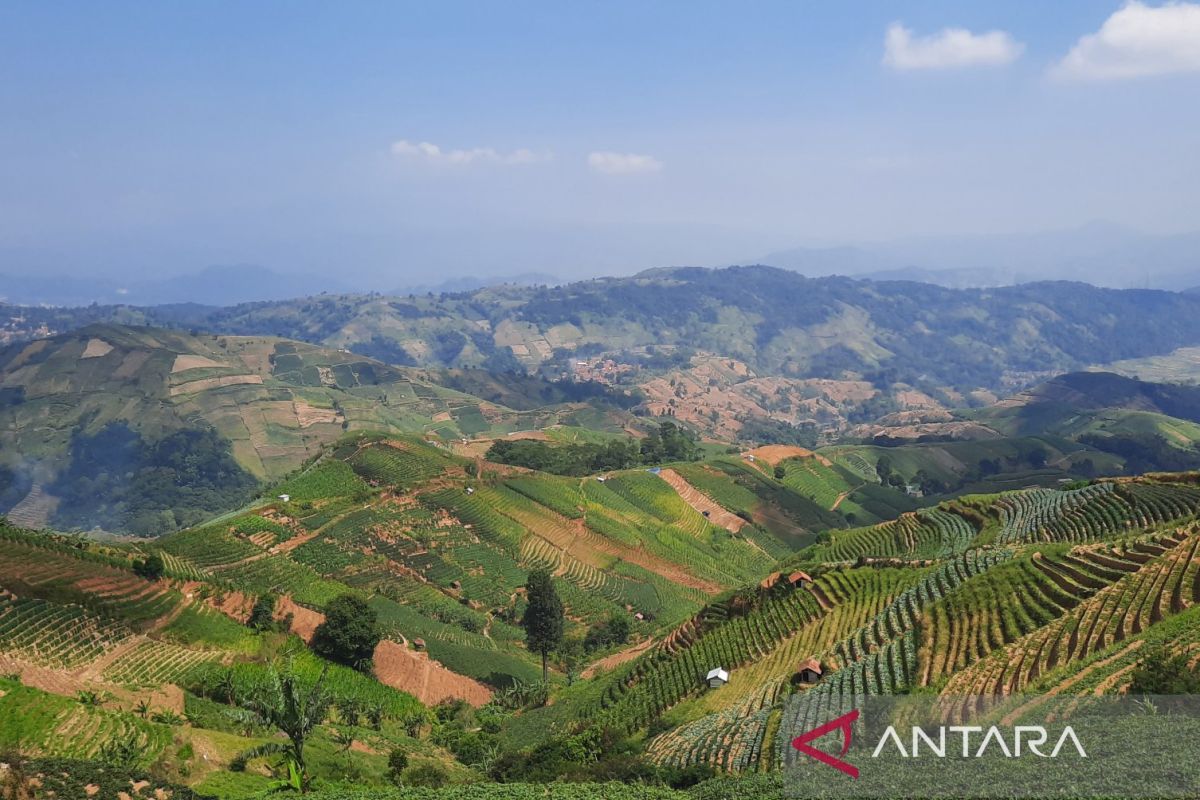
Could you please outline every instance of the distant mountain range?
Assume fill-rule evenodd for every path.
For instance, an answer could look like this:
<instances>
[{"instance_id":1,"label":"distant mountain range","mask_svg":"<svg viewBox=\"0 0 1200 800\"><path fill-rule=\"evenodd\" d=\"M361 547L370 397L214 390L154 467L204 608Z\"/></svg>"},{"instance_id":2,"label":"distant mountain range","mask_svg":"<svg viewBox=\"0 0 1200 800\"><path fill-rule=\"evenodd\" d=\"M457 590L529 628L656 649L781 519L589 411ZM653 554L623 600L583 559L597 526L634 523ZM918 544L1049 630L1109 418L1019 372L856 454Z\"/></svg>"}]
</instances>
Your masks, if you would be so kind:
<instances>
[{"instance_id":1,"label":"distant mountain range","mask_svg":"<svg viewBox=\"0 0 1200 800\"><path fill-rule=\"evenodd\" d=\"M56 275L48 276L20 276L0 274L0 303L56 307L125 304L137 306L152 306L180 304L220 307L260 301L277 301L329 293L340 294L367 289L330 276L285 273L254 265L210 266L202 271L154 280L120 281L112 279ZM395 286L388 292L395 295L456 293L476 290L488 285L509 284L524 286L555 285L560 281L547 273L529 272L510 276L488 278L469 276L434 282L419 279L412 283Z\"/></svg>"},{"instance_id":2,"label":"distant mountain range","mask_svg":"<svg viewBox=\"0 0 1200 800\"><path fill-rule=\"evenodd\" d=\"M278 336L356 352L395 365L537 372L552 378L575 372L578 361L605 355L624 363L666 359L676 349L701 351L739 360L760 376L868 381L879 388L903 383L929 392L949 387L963 394L981 389L1004 394L1063 372L1200 345L1200 294L1102 289L1080 283L1046 282L991 289L949 289L929 284L804 277L790 271L759 266L722 269L686 268L652 270L632 277L599 279L552 287L498 286L449 295L386 296L377 294L321 295L278 301L259 301L217 309L188 306L61 309L9 308L0 317L0 341L35 338L78 328L91 322L152 325L235 335Z\"/></svg>"},{"instance_id":3,"label":"distant mountain range","mask_svg":"<svg viewBox=\"0 0 1200 800\"><path fill-rule=\"evenodd\" d=\"M924 237L857 246L787 249L756 257L755 262L794 270L811 277L841 275L877 280L911 280L955 288L1003 286L1042 280L1075 280L1111 288L1154 288L1178 291L1200 286L1200 233L1169 235L1146 234L1107 223L1093 223L1076 229L1029 234Z\"/></svg>"}]
</instances>

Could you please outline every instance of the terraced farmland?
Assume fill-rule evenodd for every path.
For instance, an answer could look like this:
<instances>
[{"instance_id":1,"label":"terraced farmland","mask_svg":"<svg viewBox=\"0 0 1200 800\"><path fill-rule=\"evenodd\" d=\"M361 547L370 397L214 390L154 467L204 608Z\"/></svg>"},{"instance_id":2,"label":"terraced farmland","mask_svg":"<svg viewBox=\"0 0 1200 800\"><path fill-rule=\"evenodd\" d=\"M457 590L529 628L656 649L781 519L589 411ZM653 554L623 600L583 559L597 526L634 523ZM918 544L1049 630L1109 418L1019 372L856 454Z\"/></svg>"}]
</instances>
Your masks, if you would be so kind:
<instances>
[{"instance_id":1,"label":"terraced farmland","mask_svg":"<svg viewBox=\"0 0 1200 800\"><path fill-rule=\"evenodd\" d=\"M37 599L18 599L0 589L0 650L36 664L69 670L76 669L98 658L128 638L132 634L124 625L98 616L74 605L60 605Z\"/></svg>"},{"instance_id":2,"label":"terraced farmland","mask_svg":"<svg viewBox=\"0 0 1200 800\"><path fill-rule=\"evenodd\" d=\"M1099 582L1098 570L1121 577L1097 590L1065 614L955 674L946 684L945 693L985 695L1020 692L1041 676L1071 662L1080 662L1116 643L1133 637L1152 626L1200 602L1200 533L1192 526L1156 539L1141 540L1126 547L1073 549L1071 566L1057 571L1056 580L1065 586L1086 581Z\"/></svg>"}]
</instances>

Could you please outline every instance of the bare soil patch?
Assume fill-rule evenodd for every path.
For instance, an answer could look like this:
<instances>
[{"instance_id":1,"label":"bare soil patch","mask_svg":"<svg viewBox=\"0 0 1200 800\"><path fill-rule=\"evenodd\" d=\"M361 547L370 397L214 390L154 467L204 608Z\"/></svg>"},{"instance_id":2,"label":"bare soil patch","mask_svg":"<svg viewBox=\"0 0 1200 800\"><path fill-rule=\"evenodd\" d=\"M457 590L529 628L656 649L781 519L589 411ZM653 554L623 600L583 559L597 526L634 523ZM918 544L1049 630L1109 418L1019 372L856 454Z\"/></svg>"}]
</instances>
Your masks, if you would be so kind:
<instances>
[{"instance_id":1,"label":"bare soil patch","mask_svg":"<svg viewBox=\"0 0 1200 800\"><path fill-rule=\"evenodd\" d=\"M299 605L294 602L290 596L283 596L277 604L274 616L276 620L283 620L288 614L292 614L291 632L301 637L306 643L311 641L317 627L324 622L325 618L323 614Z\"/></svg>"},{"instance_id":2,"label":"bare soil patch","mask_svg":"<svg viewBox=\"0 0 1200 800\"><path fill-rule=\"evenodd\" d=\"M374 654L375 671L379 680L388 685L411 693L426 705L435 705L446 698L462 699L477 707L484 705L491 700L492 691L486 686L470 678L454 673L424 653L414 652L395 642L387 640L380 642Z\"/></svg>"},{"instance_id":3,"label":"bare soil patch","mask_svg":"<svg viewBox=\"0 0 1200 800\"><path fill-rule=\"evenodd\" d=\"M191 369L204 368L217 368L226 367L226 365L204 356L198 355L185 354L177 356L173 364L171 372L175 374Z\"/></svg>"},{"instance_id":4,"label":"bare soil patch","mask_svg":"<svg viewBox=\"0 0 1200 800\"><path fill-rule=\"evenodd\" d=\"M94 338L89 340L86 347L80 357L82 359L99 358L113 351L114 347L104 340L98 338Z\"/></svg>"},{"instance_id":5,"label":"bare soil patch","mask_svg":"<svg viewBox=\"0 0 1200 800\"><path fill-rule=\"evenodd\" d=\"M191 394L223 387L237 385L263 385L263 377L256 375L230 375L197 380L171 387L169 391L169 396L173 397L185 394Z\"/></svg>"}]
</instances>

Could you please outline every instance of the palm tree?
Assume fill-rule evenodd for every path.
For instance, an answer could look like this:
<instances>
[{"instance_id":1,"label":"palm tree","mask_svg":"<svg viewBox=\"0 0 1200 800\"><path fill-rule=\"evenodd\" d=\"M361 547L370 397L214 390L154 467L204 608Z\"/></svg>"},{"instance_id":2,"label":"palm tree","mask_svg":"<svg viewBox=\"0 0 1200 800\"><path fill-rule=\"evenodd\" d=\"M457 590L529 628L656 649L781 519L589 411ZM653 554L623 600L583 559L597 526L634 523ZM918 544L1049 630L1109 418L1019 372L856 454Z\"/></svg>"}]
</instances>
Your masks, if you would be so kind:
<instances>
[{"instance_id":1,"label":"palm tree","mask_svg":"<svg viewBox=\"0 0 1200 800\"><path fill-rule=\"evenodd\" d=\"M216 682L215 691L217 695L223 697L230 706L235 705L236 695L236 683L232 669L224 669Z\"/></svg>"},{"instance_id":2,"label":"palm tree","mask_svg":"<svg viewBox=\"0 0 1200 800\"><path fill-rule=\"evenodd\" d=\"M327 664L315 683L307 690L297 675L290 668L282 672L272 667L256 693L244 701L245 707L259 717L264 724L280 731L289 739L288 743L269 742L244 752L238 759L244 762L267 755L282 754L287 758L292 783L302 792L307 791L309 782L304 759L304 746L313 729L325 719L332 699L323 687L328 670Z\"/></svg>"}]
</instances>

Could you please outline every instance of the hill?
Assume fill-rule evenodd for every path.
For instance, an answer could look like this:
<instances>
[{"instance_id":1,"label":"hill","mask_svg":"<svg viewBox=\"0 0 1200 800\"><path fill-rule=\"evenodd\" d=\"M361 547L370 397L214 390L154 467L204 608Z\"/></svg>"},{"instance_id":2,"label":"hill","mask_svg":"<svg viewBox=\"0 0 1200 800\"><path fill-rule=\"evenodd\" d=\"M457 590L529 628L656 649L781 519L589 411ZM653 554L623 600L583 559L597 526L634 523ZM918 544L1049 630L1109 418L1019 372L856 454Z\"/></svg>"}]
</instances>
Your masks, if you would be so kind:
<instances>
[{"instance_id":1,"label":"hill","mask_svg":"<svg viewBox=\"0 0 1200 800\"><path fill-rule=\"evenodd\" d=\"M677 268L550 287L499 286L455 294L410 296L326 295L286 301L250 303L221 309L93 307L78 315L46 309L7 308L9 338L30 338L95 320L136 321L236 335L283 337L352 351L396 365L536 372L553 379L588 377L623 386L653 388L644 408L650 413L694 408L712 380L716 390L695 422L716 412L713 435L737 433L740 416L844 429L846 422L862 422L887 411L981 405L1061 373L1119 360L1162 355L1200 342L1200 296L1159 291L1101 289L1078 283L1050 282L986 289L954 289L903 281L863 281L836 277L810 278L770 267L734 267L723 269ZM673 392L684 378L693 382L686 404ZM736 362L732 370L716 369L722 358ZM845 381L837 387L808 382Z\"/></svg>"},{"instance_id":2,"label":"hill","mask_svg":"<svg viewBox=\"0 0 1200 800\"><path fill-rule=\"evenodd\" d=\"M0 511L31 527L98 528L152 535L198 522L204 516L238 506L251 496L259 484L288 474L348 430L428 432L448 438L511 431L573 421L577 412L592 426L622 428L626 418L614 407L610 420L592 404L526 402L520 412L435 384L435 374L416 375L352 353L271 337L208 336L160 329L97 324L73 332L0 349Z\"/></svg>"},{"instance_id":3,"label":"hill","mask_svg":"<svg viewBox=\"0 0 1200 800\"><path fill-rule=\"evenodd\" d=\"M19 740L31 758L106 759L115 741L136 740L139 754L128 765L221 797L244 797L267 788L270 763L251 758L245 772L230 771L234 755L270 735L227 710L241 703L281 651L312 681L323 664L303 647L334 596L360 596L376 614L384 639L375 652L374 679L344 668L333 669L340 709L317 726L312 745L314 774L330 791L346 780L365 787L385 782L386 754L395 747L450 781L635 780L683 786L714 773L759 774L760 778L719 777L696 788L693 797L782 796L771 775L791 758L790 738L862 697L914 692L935 695L1021 691L1078 694L1122 689L1145 653L1181 652L1193 661L1200 642L1200 482L1195 474L1161 474L961 497L920 509L899 509L877 524L847 529L843 505L866 510L869 470L862 452L778 446L652 468L569 479L461 457L416 437L348 434L318 460L274 489L280 497L149 543L112 545L0 527L0 721L0 747ZM538 688L539 667L518 630L526 573L538 565L550 568L566 610L566 644L553 655L550 686ZM251 610L261 598L273 598L275 625L251 628ZM139 577L138 561L156 552L164 562L161 578ZM729 671L728 684L710 689L702 678L716 665ZM597 639L620 617L628 622L628 639ZM822 669L816 683L798 680L800 665L813 658ZM583 784L580 797L620 795Z\"/></svg>"}]
</instances>

